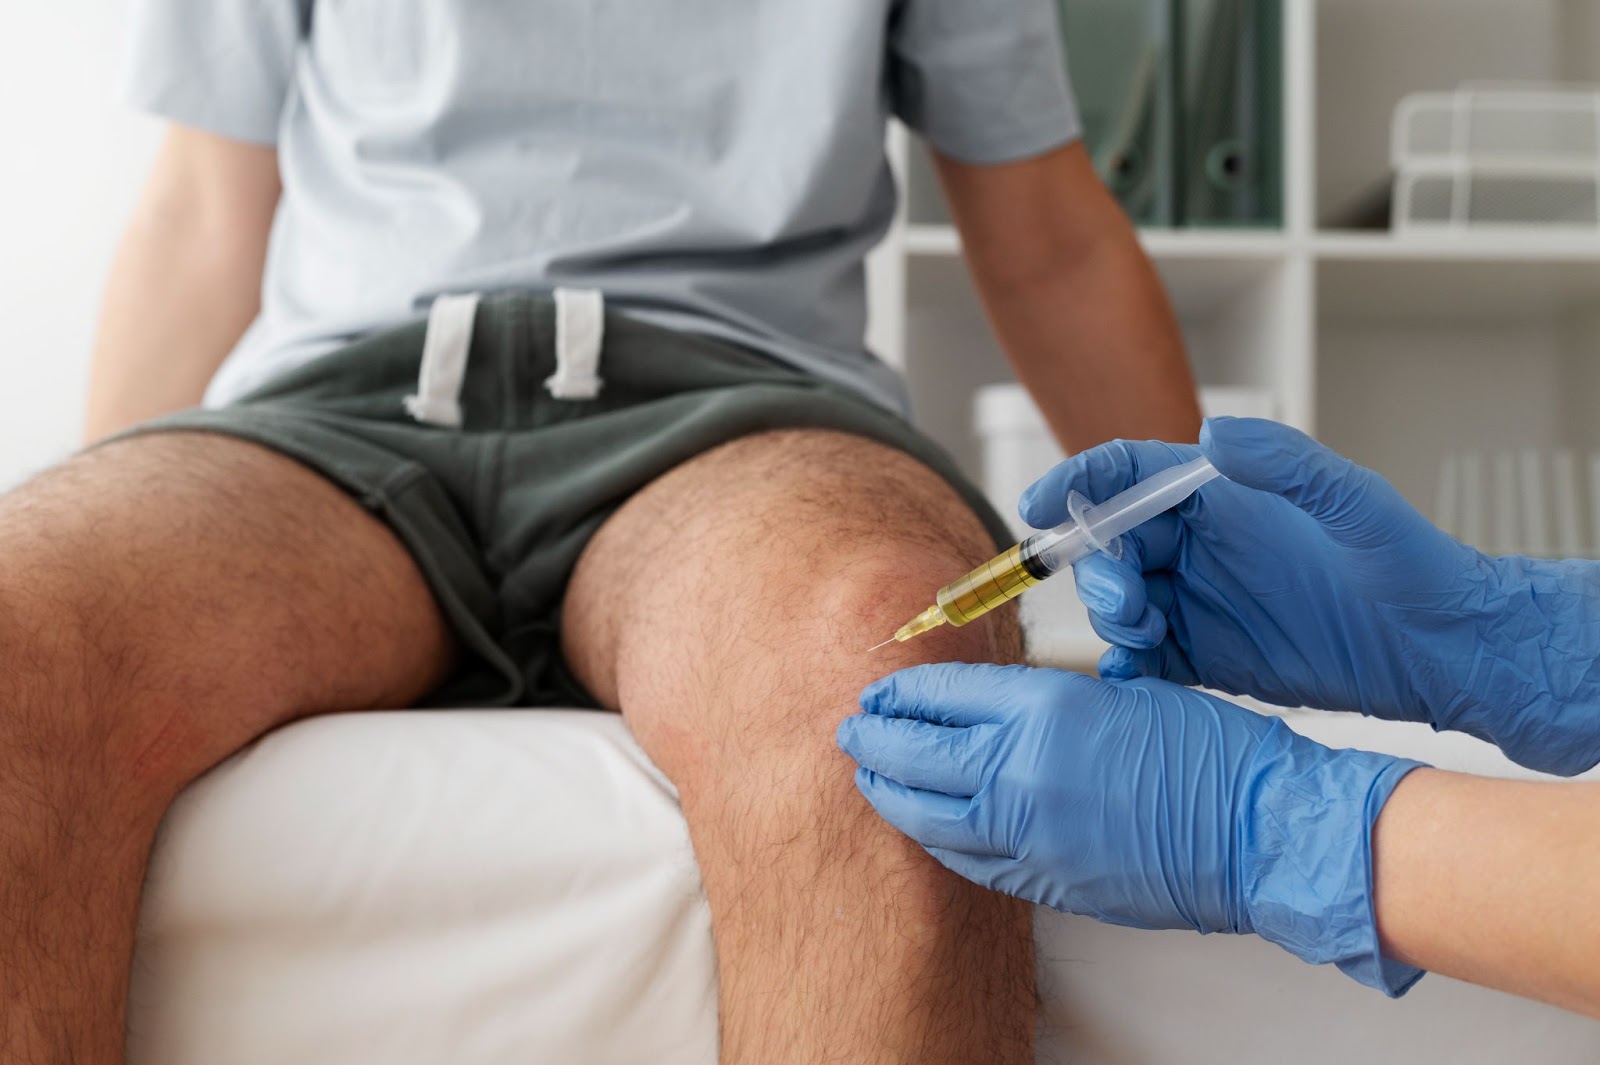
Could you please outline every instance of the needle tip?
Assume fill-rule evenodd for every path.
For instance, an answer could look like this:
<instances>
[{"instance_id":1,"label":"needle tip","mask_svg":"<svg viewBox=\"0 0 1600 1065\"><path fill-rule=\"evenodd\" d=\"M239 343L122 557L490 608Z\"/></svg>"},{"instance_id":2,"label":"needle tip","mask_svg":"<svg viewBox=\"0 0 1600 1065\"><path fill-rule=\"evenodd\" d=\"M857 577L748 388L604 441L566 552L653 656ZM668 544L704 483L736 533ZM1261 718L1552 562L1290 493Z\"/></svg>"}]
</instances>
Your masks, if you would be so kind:
<instances>
[{"instance_id":1,"label":"needle tip","mask_svg":"<svg viewBox=\"0 0 1600 1065\"><path fill-rule=\"evenodd\" d=\"M869 649L867 653L872 653L897 641L895 637L891 637L891 638Z\"/></svg>"}]
</instances>

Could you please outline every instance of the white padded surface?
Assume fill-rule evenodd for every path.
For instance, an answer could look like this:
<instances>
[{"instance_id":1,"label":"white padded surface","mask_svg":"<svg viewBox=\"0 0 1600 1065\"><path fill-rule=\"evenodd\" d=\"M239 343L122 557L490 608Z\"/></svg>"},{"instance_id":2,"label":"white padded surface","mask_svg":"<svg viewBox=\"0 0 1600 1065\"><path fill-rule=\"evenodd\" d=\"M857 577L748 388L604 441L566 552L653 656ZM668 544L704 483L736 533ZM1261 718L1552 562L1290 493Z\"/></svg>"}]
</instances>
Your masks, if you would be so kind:
<instances>
[{"instance_id":1,"label":"white padded surface","mask_svg":"<svg viewBox=\"0 0 1600 1065\"><path fill-rule=\"evenodd\" d=\"M277 732L195 784L172 810L158 846L147 892L133 994L129 1058L133 1065L414 1065L555 1062L708 1064L715 1060L715 982L709 916L673 790L638 751L615 714L542 711L373 714L316 719Z\"/></svg>"},{"instance_id":2,"label":"white padded surface","mask_svg":"<svg viewBox=\"0 0 1600 1065\"><path fill-rule=\"evenodd\" d=\"M712 1065L715 1059L715 981L709 917L674 793L634 744L617 716L590 712L509 711L371 714L317 719L274 733L191 788L171 813L155 856L135 968L130 1061L133 1065L658 1065ZM1363 1065L1442 1060L1458 1065L1600 1061L1600 1024L1433 976L1398 1004L1254 939L1141 932L1043 912L1037 922L1043 1005L1040 1062L1092 1065L1280 1065ZM1330 744L1386 748L1461 769L1510 775L1513 767L1477 741L1335 715L1295 714L1290 724Z\"/></svg>"}]
</instances>

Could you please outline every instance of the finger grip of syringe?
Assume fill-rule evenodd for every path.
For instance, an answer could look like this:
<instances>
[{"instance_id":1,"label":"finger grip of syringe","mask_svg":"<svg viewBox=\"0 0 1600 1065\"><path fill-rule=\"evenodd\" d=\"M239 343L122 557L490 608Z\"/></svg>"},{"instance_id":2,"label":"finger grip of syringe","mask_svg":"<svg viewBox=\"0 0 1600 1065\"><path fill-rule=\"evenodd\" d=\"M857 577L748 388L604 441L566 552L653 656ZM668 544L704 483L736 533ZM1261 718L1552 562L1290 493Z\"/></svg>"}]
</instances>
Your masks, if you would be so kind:
<instances>
[{"instance_id":1,"label":"finger grip of syringe","mask_svg":"<svg viewBox=\"0 0 1600 1065\"><path fill-rule=\"evenodd\" d=\"M1031 562L1031 568L1048 576L1101 549L1115 556L1120 555L1120 536L1179 504L1202 486L1221 475L1208 460L1201 458L1157 473L1103 503L1090 504L1075 492L1068 503L1073 520L1029 538L1022 546L1024 559Z\"/></svg>"},{"instance_id":2,"label":"finger grip of syringe","mask_svg":"<svg viewBox=\"0 0 1600 1065\"><path fill-rule=\"evenodd\" d=\"M1094 552L1096 548L1087 538L1075 520L1051 530L1038 533L1019 544L1020 561L1037 580L1043 580L1071 566L1075 561Z\"/></svg>"}]
</instances>

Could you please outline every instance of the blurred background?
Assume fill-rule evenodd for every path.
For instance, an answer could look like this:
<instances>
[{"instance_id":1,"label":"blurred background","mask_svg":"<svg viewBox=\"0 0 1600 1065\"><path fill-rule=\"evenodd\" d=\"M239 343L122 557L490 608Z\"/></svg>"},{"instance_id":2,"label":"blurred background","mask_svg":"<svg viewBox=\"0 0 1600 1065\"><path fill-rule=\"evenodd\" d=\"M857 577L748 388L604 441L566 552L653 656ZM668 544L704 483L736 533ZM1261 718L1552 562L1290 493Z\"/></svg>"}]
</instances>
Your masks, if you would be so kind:
<instances>
[{"instance_id":1,"label":"blurred background","mask_svg":"<svg viewBox=\"0 0 1600 1065\"><path fill-rule=\"evenodd\" d=\"M1496 552L1596 554L1600 544L1595 367L1600 360L1600 46L1600 3L1576 0L1062 0L1069 53L1097 163L1137 220L1180 312L1198 376L1219 412L1266 413L1299 426L1390 477L1410 499L1457 534ZM919 148L907 151L910 191L900 344L924 422L979 472L984 435L974 432L974 392L1010 377L987 335ZM1003 427L1011 404L1003 392L989 403L985 425Z\"/></svg>"},{"instance_id":2,"label":"blurred background","mask_svg":"<svg viewBox=\"0 0 1600 1065\"><path fill-rule=\"evenodd\" d=\"M1414 503L1461 537L1493 551L1600 556L1600 100L1600 0L1062 0L1065 39L1097 164L1136 221L1177 305L1209 410L1287 420L1389 476ZM77 441L89 346L104 272L160 131L116 106L113 93L128 0L69 0L20 6L0 18L0 303L0 488L69 453ZM1439 979L1426 981L1406 1003L1394 1004L1255 941L1119 935L1088 922L1042 917L1044 952L1071 975L1055 1022L1099 1061L1593 1061L1600 1056L1600 1025ZM908 373L919 419L1009 510L1020 488L1059 457L990 337L920 149L895 136L891 145L909 193L904 218L873 261L873 346ZM1511 772L1472 740L1390 729L1374 734L1306 714L1293 725L1331 743L1381 747L1481 771ZM1035 646L1064 663L1089 664L1098 650L1065 589L1036 593Z\"/></svg>"},{"instance_id":3,"label":"blurred background","mask_svg":"<svg viewBox=\"0 0 1600 1065\"><path fill-rule=\"evenodd\" d=\"M1450 532L1493 553L1600 557L1600 198L1600 0L1060 0L1066 47L1097 166L1134 218L1178 308L1208 413L1263 415L1291 423L1389 477L1410 500ZM1003 513L1031 479L1059 458L987 331L922 150L903 145L909 195L906 224L891 241L879 270L877 347L905 363L921 423L989 485ZM1068 598L1048 602L1050 657L1088 662L1097 645Z\"/></svg>"},{"instance_id":4,"label":"blurred background","mask_svg":"<svg viewBox=\"0 0 1600 1065\"><path fill-rule=\"evenodd\" d=\"M128 0L65 0L61 3L31 4L0 16L0 281L0 321L5 322L0 365L0 489L69 452L78 440L89 350L100 293L115 242L137 194L155 145L156 125L117 106L114 90Z\"/></svg>"}]
</instances>

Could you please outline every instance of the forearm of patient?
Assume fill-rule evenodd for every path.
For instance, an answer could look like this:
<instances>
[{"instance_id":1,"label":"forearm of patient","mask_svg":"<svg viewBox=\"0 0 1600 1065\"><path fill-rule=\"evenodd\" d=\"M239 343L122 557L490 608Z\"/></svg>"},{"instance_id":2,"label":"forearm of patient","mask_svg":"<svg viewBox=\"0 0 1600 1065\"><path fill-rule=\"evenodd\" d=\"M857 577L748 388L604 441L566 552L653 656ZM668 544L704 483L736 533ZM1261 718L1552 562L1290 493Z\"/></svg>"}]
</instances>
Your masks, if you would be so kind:
<instances>
[{"instance_id":1,"label":"forearm of patient","mask_svg":"<svg viewBox=\"0 0 1600 1065\"><path fill-rule=\"evenodd\" d=\"M175 126L167 135L114 258L97 329L85 423L85 438L92 441L146 420L198 404L212 375L257 313L268 238L280 192L275 150Z\"/></svg>"}]
</instances>

